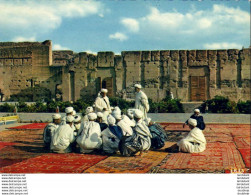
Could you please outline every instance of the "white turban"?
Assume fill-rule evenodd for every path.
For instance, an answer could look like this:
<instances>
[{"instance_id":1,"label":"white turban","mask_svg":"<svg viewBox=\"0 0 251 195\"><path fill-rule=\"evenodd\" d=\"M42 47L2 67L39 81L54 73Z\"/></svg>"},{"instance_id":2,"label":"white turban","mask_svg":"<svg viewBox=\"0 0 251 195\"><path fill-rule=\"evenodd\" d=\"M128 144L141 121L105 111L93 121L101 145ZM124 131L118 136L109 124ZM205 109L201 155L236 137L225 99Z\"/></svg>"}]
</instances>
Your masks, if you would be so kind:
<instances>
[{"instance_id":1,"label":"white turban","mask_svg":"<svg viewBox=\"0 0 251 195\"><path fill-rule=\"evenodd\" d=\"M103 88L101 90L102 93L108 93L108 90Z\"/></svg>"},{"instance_id":2,"label":"white turban","mask_svg":"<svg viewBox=\"0 0 251 195\"><path fill-rule=\"evenodd\" d=\"M74 122L76 122L76 123L81 121L81 117L79 116L75 116L75 118Z\"/></svg>"},{"instance_id":3,"label":"white turban","mask_svg":"<svg viewBox=\"0 0 251 195\"><path fill-rule=\"evenodd\" d=\"M54 119L60 119L61 117L61 115L59 114L53 114L52 117Z\"/></svg>"},{"instance_id":4,"label":"white turban","mask_svg":"<svg viewBox=\"0 0 251 195\"><path fill-rule=\"evenodd\" d=\"M111 115L109 115L107 119L109 125L113 125L111 126L115 125L116 121L116 119Z\"/></svg>"},{"instance_id":5,"label":"white turban","mask_svg":"<svg viewBox=\"0 0 251 195\"><path fill-rule=\"evenodd\" d=\"M121 113L121 110L117 105L114 109L114 111L120 111Z\"/></svg>"},{"instance_id":6,"label":"white turban","mask_svg":"<svg viewBox=\"0 0 251 195\"><path fill-rule=\"evenodd\" d=\"M112 113L112 114L115 119L122 119L121 113L122 112L116 111Z\"/></svg>"},{"instance_id":7,"label":"white turban","mask_svg":"<svg viewBox=\"0 0 251 195\"><path fill-rule=\"evenodd\" d=\"M87 107L85 111L87 115L88 114L93 112L93 107L89 106L90 107Z\"/></svg>"},{"instance_id":8,"label":"white turban","mask_svg":"<svg viewBox=\"0 0 251 195\"><path fill-rule=\"evenodd\" d=\"M134 116L137 118L141 119L143 116L143 112L138 109L136 109L134 113Z\"/></svg>"},{"instance_id":9,"label":"white turban","mask_svg":"<svg viewBox=\"0 0 251 195\"><path fill-rule=\"evenodd\" d=\"M195 127L197 126L197 120L195 119L189 118L188 123L189 124Z\"/></svg>"},{"instance_id":10,"label":"white turban","mask_svg":"<svg viewBox=\"0 0 251 195\"><path fill-rule=\"evenodd\" d=\"M116 119L115 115L121 115L121 111L119 107L115 107L115 108L112 113L112 114Z\"/></svg>"},{"instance_id":11,"label":"white turban","mask_svg":"<svg viewBox=\"0 0 251 195\"><path fill-rule=\"evenodd\" d=\"M74 110L73 109L72 115L75 116L76 115L76 111Z\"/></svg>"},{"instance_id":12,"label":"white turban","mask_svg":"<svg viewBox=\"0 0 251 195\"><path fill-rule=\"evenodd\" d=\"M135 109L128 109L127 111L127 115L132 119L134 117L134 113Z\"/></svg>"},{"instance_id":13,"label":"white turban","mask_svg":"<svg viewBox=\"0 0 251 195\"><path fill-rule=\"evenodd\" d=\"M97 112L97 117L102 118L103 118L103 113L101 112Z\"/></svg>"},{"instance_id":14,"label":"white turban","mask_svg":"<svg viewBox=\"0 0 251 195\"><path fill-rule=\"evenodd\" d=\"M195 109L194 112L200 113L200 110L199 109Z\"/></svg>"},{"instance_id":15,"label":"white turban","mask_svg":"<svg viewBox=\"0 0 251 195\"><path fill-rule=\"evenodd\" d=\"M72 122L76 119L74 117L70 115L71 116L67 116L66 118L66 122Z\"/></svg>"},{"instance_id":16,"label":"white turban","mask_svg":"<svg viewBox=\"0 0 251 195\"><path fill-rule=\"evenodd\" d=\"M134 87L137 88L141 89L143 87L139 84L135 84Z\"/></svg>"},{"instance_id":17,"label":"white turban","mask_svg":"<svg viewBox=\"0 0 251 195\"><path fill-rule=\"evenodd\" d=\"M146 118L145 121L148 126L151 121L151 118Z\"/></svg>"},{"instance_id":18,"label":"white turban","mask_svg":"<svg viewBox=\"0 0 251 195\"><path fill-rule=\"evenodd\" d=\"M65 108L65 113L69 113L73 112L74 108L73 110L73 107L69 107Z\"/></svg>"},{"instance_id":19,"label":"white turban","mask_svg":"<svg viewBox=\"0 0 251 195\"><path fill-rule=\"evenodd\" d=\"M89 113L88 116L89 121L90 120L94 120L97 119L97 114L95 113Z\"/></svg>"}]
</instances>

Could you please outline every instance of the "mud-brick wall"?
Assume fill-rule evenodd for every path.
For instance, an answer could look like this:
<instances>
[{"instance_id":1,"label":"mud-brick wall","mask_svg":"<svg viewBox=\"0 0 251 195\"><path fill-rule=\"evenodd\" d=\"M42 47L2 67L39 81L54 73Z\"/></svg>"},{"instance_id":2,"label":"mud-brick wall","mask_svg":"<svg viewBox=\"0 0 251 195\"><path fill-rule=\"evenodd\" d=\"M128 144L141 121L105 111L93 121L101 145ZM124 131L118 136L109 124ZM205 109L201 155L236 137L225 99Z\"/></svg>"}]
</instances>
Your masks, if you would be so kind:
<instances>
[{"instance_id":1,"label":"mud-brick wall","mask_svg":"<svg viewBox=\"0 0 251 195\"><path fill-rule=\"evenodd\" d=\"M32 42L17 43L9 42L0 43L0 87L5 96L5 98L9 98L11 94L18 94L22 90L32 86L38 84L42 81L48 80L51 75L49 68L52 62L52 58L51 51L52 53L51 45L51 41L46 41L41 43L37 42L32 43ZM45 86L48 87L47 83Z\"/></svg>"}]
</instances>

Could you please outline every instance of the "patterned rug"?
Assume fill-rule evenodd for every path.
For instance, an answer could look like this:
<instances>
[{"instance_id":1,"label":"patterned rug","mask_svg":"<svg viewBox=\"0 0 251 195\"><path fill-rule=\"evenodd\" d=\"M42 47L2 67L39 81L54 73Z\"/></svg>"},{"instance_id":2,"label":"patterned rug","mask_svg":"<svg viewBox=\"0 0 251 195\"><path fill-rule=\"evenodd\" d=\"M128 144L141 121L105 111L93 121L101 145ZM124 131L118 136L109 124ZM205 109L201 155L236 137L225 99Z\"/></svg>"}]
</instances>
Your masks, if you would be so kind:
<instances>
[{"instance_id":1,"label":"patterned rug","mask_svg":"<svg viewBox=\"0 0 251 195\"><path fill-rule=\"evenodd\" d=\"M246 136L244 137L240 137L238 136L233 138L235 143L238 149L239 148L248 148L250 149L251 144L250 137Z\"/></svg>"},{"instance_id":2,"label":"patterned rug","mask_svg":"<svg viewBox=\"0 0 251 195\"><path fill-rule=\"evenodd\" d=\"M235 168L245 168L243 161L241 156L236 148L234 143L221 143L215 142L213 143L209 143L207 144L207 148L204 152L200 153L176 153L171 156L167 161L166 163L161 166L161 168L166 169L185 169L208 170L221 170Z\"/></svg>"},{"instance_id":3,"label":"patterned rug","mask_svg":"<svg viewBox=\"0 0 251 195\"><path fill-rule=\"evenodd\" d=\"M69 154L48 154L29 159L19 163L14 164L10 166L6 166L0 169L0 173L80 173L102 160L108 157L106 156L97 155L93 155L79 154L71 153Z\"/></svg>"},{"instance_id":4,"label":"patterned rug","mask_svg":"<svg viewBox=\"0 0 251 195\"><path fill-rule=\"evenodd\" d=\"M175 143L172 143L168 142L163 148L157 151L148 151L148 153L144 153L141 157L121 157L120 155L108 157L108 158L98 163L92 167L84 171L84 173L147 173L154 166L158 165L158 164L169 154L163 150L168 147L169 147Z\"/></svg>"},{"instance_id":5,"label":"patterned rug","mask_svg":"<svg viewBox=\"0 0 251 195\"><path fill-rule=\"evenodd\" d=\"M247 168L251 169L251 164L250 166L251 162L250 164L251 160L250 153L250 148L246 148L242 149L238 149L240 152L245 163L246 168Z\"/></svg>"},{"instance_id":6,"label":"patterned rug","mask_svg":"<svg viewBox=\"0 0 251 195\"><path fill-rule=\"evenodd\" d=\"M13 130L4 131L0 132L0 141L5 141L13 143L15 145L9 145L1 149L0 156L0 167L11 165L17 162L20 162L27 159L42 155L49 152L43 147L42 135L43 131L44 130L15 130L11 129Z\"/></svg>"},{"instance_id":7,"label":"patterned rug","mask_svg":"<svg viewBox=\"0 0 251 195\"><path fill-rule=\"evenodd\" d=\"M33 124L24 125L13 127L7 128L10 129L44 129L45 127L48 123L31 123Z\"/></svg>"},{"instance_id":8,"label":"patterned rug","mask_svg":"<svg viewBox=\"0 0 251 195\"><path fill-rule=\"evenodd\" d=\"M0 150L5 147L8 146L14 145L16 143L6 142L0 142Z\"/></svg>"},{"instance_id":9,"label":"patterned rug","mask_svg":"<svg viewBox=\"0 0 251 195\"><path fill-rule=\"evenodd\" d=\"M207 143L216 142L226 143L233 142L233 138L231 134L232 133L213 132L215 131L205 131L203 132L206 139Z\"/></svg>"}]
</instances>

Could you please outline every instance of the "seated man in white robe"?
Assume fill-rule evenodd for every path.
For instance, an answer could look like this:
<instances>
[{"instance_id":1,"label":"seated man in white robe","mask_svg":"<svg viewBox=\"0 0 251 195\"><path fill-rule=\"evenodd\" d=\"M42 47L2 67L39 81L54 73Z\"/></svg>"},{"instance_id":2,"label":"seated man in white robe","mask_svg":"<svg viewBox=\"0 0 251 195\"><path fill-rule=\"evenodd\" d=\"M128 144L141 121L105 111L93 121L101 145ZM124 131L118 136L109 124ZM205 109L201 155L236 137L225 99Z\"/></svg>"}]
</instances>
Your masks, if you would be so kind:
<instances>
[{"instance_id":1,"label":"seated man in white robe","mask_svg":"<svg viewBox=\"0 0 251 195\"><path fill-rule=\"evenodd\" d=\"M111 115L109 115L107 120L109 125L102 133L103 151L106 153L111 154L116 153L117 149L118 151L118 147L121 137L122 139L122 132L121 128L116 125L116 121L114 117Z\"/></svg>"},{"instance_id":2,"label":"seated man in white robe","mask_svg":"<svg viewBox=\"0 0 251 195\"><path fill-rule=\"evenodd\" d=\"M66 123L66 117L69 116L73 116L73 114L74 108L72 107L69 107L65 108L65 110L66 116L63 117L61 121L61 125L65 125Z\"/></svg>"},{"instance_id":3,"label":"seated man in white robe","mask_svg":"<svg viewBox=\"0 0 251 195\"><path fill-rule=\"evenodd\" d=\"M77 138L77 140L76 140L80 148L80 152L83 153L90 153L96 151L94 150L99 150L102 146L102 142L100 125L96 122L95 121L97 117L96 113L89 113L88 116L88 122L83 123L80 130L80 134Z\"/></svg>"},{"instance_id":4,"label":"seated man in white robe","mask_svg":"<svg viewBox=\"0 0 251 195\"><path fill-rule=\"evenodd\" d=\"M149 104L148 99L145 93L141 90L142 86L139 84L135 84L135 90L136 94L135 101L135 109L138 109L142 111L143 113L143 121L146 117L147 119L147 113L149 110Z\"/></svg>"},{"instance_id":5,"label":"seated man in white robe","mask_svg":"<svg viewBox=\"0 0 251 195\"><path fill-rule=\"evenodd\" d=\"M75 118L74 123L75 130L74 131L74 136L77 136L79 129L80 131L81 123L81 118L82 117L78 116L73 117Z\"/></svg>"},{"instance_id":6,"label":"seated man in white robe","mask_svg":"<svg viewBox=\"0 0 251 195\"><path fill-rule=\"evenodd\" d=\"M94 106L95 104L95 110L96 114L98 112L102 112L103 114L103 122L106 123L107 123L107 118L108 116L111 112L111 108L110 104L109 99L107 96L108 90L106 89L101 89L101 91L98 95L98 96L95 101Z\"/></svg>"},{"instance_id":7,"label":"seated man in white robe","mask_svg":"<svg viewBox=\"0 0 251 195\"><path fill-rule=\"evenodd\" d=\"M97 116L96 122L99 123L101 130L102 131L104 130L109 126L105 123L103 123L103 113L99 112L98 111Z\"/></svg>"},{"instance_id":8,"label":"seated man in white robe","mask_svg":"<svg viewBox=\"0 0 251 195\"><path fill-rule=\"evenodd\" d=\"M87 107L85 111L85 116L83 112L82 116L83 116L82 122L87 122L88 120L88 114L94 112L93 107L89 106L90 107Z\"/></svg>"},{"instance_id":9,"label":"seated man in white robe","mask_svg":"<svg viewBox=\"0 0 251 195\"><path fill-rule=\"evenodd\" d=\"M61 122L61 115L59 114L53 114L52 116L53 122L48 124L45 128L43 134L43 136L44 144L46 148L50 148L50 144L51 142L52 136L57 128L58 128Z\"/></svg>"},{"instance_id":10,"label":"seated man in white robe","mask_svg":"<svg viewBox=\"0 0 251 195\"><path fill-rule=\"evenodd\" d=\"M144 116L143 112L137 109L134 113L134 118L136 122L136 127L135 125L134 131L139 135L141 139L142 149L140 156L142 153L142 152L146 152L150 149L151 145L151 140L152 136L148 128L143 120L143 116Z\"/></svg>"},{"instance_id":11,"label":"seated man in white robe","mask_svg":"<svg viewBox=\"0 0 251 195\"><path fill-rule=\"evenodd\" d=\"M52 137L51 143L50 147L53 152L58 153L68 153L72 151L71 144L72 143L74 142L75 138L73 130L71 126L72 126L74 121L74 117L72 116L67 116L66 119L66 124L64 125L60 125L58 129L55 132Z\"/></svg>"},{"instance_id":12,"label":"seated man in white robe","mask_svg":"<svg viewBox=\"0 0 251 195\"><path fill-rule=\"evenodd\" d=\"M130 127L135 127L136 123L134 119L134 113L135 109L128 109L127 111L127 115L124 114L122 117L122 120L127 123Z\"/></svg>"},{"instance_id":13,"label":"seated man in white robe","mask_svg":"<svg viewBox=\"0 0 251 195\"><path fill-rule=\"evenodd\" d=\"M165 151L170 152L177 152L179 151L189 153L198 153L203 152L206 148L206 140L202 131L202 130L197 127L197 123L196 119L194 119L190 118L189 120L188 118L188 123L189 127L191 130L187 136L178 142L176 143L178 144L166 149Z\"/></svg>"},{"instance_id":14,"label":"seated man in white robe","mask_svg":"<svg viewBox=\"0 0 251 195\"><path fill-rule=\"evenodd\" d=\"M131 127L123 120L122 121L122 117L121 112L117 111L118 112L113 112L113 115L116 120L117 127L118 125L122 130L124 136L131 136L133 133L133 131Z\"/></svg>"}]
</instances>

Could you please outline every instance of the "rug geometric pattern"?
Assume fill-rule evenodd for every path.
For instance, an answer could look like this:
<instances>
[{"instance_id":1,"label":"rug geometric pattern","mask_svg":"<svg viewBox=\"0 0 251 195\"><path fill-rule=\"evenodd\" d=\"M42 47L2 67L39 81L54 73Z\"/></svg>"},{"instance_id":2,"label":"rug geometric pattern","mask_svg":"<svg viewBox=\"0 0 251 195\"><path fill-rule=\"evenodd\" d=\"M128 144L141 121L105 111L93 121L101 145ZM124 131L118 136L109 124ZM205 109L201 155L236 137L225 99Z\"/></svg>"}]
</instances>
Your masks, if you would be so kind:
<instances>
[{"instance_id":1,"label":"rug geometric pattern","mask_svg":"<svg viewBox=\"0 0 251 195\"><path fill-rule=\"evenodd\" d=\"M148 151L148 153L142 153L144 154L140 157L121 157L120 155L116 156L112 156L98 163L92 167L83 172L87 173L144 173L148 172L151 168L152 167L158 165L167 155L167 153L163 151L166 147L170 147L173 143L167 143L161 150L155 151Z\"/></svg>"},{"instance_id":2,"label":"rug geometric pattern","mask_svg":"<svg viewBox=\"0 0 251 195\"><path fill-rule=\"evenodd\" d=\"M102 160L108 157L106 156L96 155L78 154L73 153L69 154L48 154L29 159L19 163L14 164L10 166L5 166L0 169L0 173L80 173Z\"/></svg>"},{"instance_id":3,"label":"rug geometric pattern","mask_svg":"<svg viewBox=\"0 0 251 195\"><path fill-rule=\"evenodd\" d=\"M189 169L212 170L221 170L235 168L245 168L242 158L238 151L237 151L234 143L223 143L216 142L212 143L207 143L207 148L204 152L200 153L177 153L173 154L170 158L166 163L167 164L162 165L161 168L170 169Z\"/></svg>"}]
</instances>

